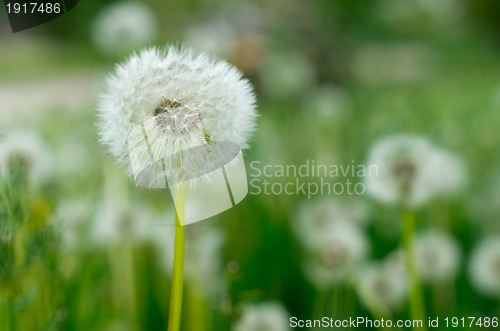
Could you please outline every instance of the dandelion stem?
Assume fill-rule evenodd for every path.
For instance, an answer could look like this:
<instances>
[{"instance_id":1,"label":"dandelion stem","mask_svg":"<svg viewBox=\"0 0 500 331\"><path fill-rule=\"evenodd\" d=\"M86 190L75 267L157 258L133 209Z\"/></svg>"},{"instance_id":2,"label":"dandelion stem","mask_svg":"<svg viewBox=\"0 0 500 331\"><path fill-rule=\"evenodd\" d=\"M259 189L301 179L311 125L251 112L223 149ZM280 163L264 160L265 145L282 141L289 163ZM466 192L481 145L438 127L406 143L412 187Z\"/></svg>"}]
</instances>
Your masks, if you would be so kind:
<instances>
[{"instance_id":1,"label":"dandelion stem","mask_svg":"<svg viewBox=\"0 0 500 331\"><path fill-rule=\"evenodd\" d=\"M176 186L175 200L176 198L176 214L175 237L175 242L174 263L170 304L170 310L168 326L168 331L179 331L181 321L182 303L183 289L184 267L185 234L184 223L184 188L181 183Z\"/></svg>"},{"instance_id":2,"label":"dandelion stem","mask_svg":"<svg viewBox=\"0 0 500 331\"><path fill-rule=\"evenodd\" d=\"M408 285L410 300L410 311L412 319L417 320L421 320L423 327L419 329L427 330L426 325L427 321L425 317L424 305L421 286L419 280L417 267L415 259L415 250L413 241L413 237L415 230L415 217L414 213L410 211L406 211L403 215L403 230L402 237L405 257L408 281Z\"/></svg>"}]
</instances>

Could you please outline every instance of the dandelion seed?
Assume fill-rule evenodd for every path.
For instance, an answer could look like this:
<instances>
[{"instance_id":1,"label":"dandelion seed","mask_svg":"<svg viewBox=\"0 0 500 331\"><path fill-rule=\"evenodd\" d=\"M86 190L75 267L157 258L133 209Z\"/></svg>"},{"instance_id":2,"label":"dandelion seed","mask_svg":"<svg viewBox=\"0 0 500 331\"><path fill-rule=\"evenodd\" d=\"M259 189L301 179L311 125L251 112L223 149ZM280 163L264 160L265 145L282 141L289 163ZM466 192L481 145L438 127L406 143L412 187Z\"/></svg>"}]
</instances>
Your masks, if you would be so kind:
<instances>
[{"instance_id":1,"label":"dandelion seed","mask_svg":"<svg viewBox=\"0 0 500 331\"><path fill-rule=\"evenodd\" d=\"M120 54L131 50L137 47L142 47L151 42L156 33L157 25L156 19L149 7L140 2L125 2L121 3L114 3L104 8L97 16L92 27L91 35L97 50L106 54Z\"/></svg>"}]
</instances>

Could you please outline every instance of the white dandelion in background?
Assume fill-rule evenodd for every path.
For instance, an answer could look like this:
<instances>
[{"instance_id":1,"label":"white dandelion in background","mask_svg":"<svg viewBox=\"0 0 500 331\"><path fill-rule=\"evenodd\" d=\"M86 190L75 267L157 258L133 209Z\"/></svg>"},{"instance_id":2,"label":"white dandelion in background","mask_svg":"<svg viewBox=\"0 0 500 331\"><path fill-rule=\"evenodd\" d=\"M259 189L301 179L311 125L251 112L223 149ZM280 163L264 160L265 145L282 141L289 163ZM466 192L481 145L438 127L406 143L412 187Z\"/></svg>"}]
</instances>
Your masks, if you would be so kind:
<instances>
[{"instance_id":1,"label":"white dandelion in background","mask_svg":"<svg viewBox=\"0 0 500 331\"><path fill-rule=\"evenodd\" d=\"M186 242L185 263L184 270L187 281L203 289L204 295L212 297L222 293L225 289L225 278L223 274L224 270L222 255L222 250L225 243L225 234L221 228L210 226L201 226L193 225L186 229ZM159 261L166 273L171 273L174 259L174 234L171 226L166 226L160 222L156 225L151 226L149 230L149 238L158 250ZM161 221L160 214L156 218Z\"/></svg>"},{"instance_id":2,"label":"white dandelion in background","mask_svg":"<svg viewBox=\"0 0 500 331\"><path fill-rule=\"evenodd\" d=\"M286 54L273 54L266 58L260 71L260 78L263 88L263 92L275 97L289 97L292 95L301 95L313 85L316 79L316 74L313 66L305 56L299 52L292 51Z\"/></svg>"},{"instance_id":3,"label":"white dandelion in background","mask_svg":"<svg viewBox=\"0 0 500 331\"><path fill-rule=\"evenodd\" d=\"M94 212L95 206L91 201L83 199L68 199L60 202L57 208L55 216L56 220L60 226L61 230L62 244L63 249L70 251L83 246L88 238L88 233Z\"/></svg>"},{"instance_id":4,"label":"white dandelion in background","mask_svg":"<svg viewBox=\"0 0 500 331\"><path fill-rule=\"evenodd\" d=\"M317 199L305 202L300 205L292 216L292 228L297 239L306 247L310 247L316 244L320 240L327 240L333 231L334 227L338 226L337 221L350 223L357 225L363 225L367 223L369 214L368 207L364 200L353 198L338 197L334 199Z\"/></svg>"},{"instance_id":5,"label":"white dandelion in background","mask_svg":"<svg viewBox=\"0 0 500 331\"><path fill-rule=\"evenodd\" d=\"M423 282L440 283L446 282L456 278L460 268L461 258L461 251L460 246L456 239L447 232L436 230L430 230L427 232L417 234L415 241L415 248L418 271Z\"/></svg>"},{"instance_id":6,"label":"white dandelion in background","mask_svg":"<svg viewBox=\"0 0 500 331\"><path fill-rule=\"evenodd\" d=\"M448 152L433 145L425 138L409 135L397 135L387 137L376 143L369 155L367 164L377 167L377 174L366 177L366 191L379 201L389 204L397 204L412 208L416 208L426 203L437 196L449 196L454 194L463 187L465 173L463 166L459 160Z\"/></svg>"},{"instance_id":7,"label":"white dandelion in background","mask_svg":"<svg viewBox=\"0 0 500 331\"><path fill-rule=\"evenodd\" d=\"M374 311L379 314L386 315L394 311L397 311L403 307L408 297L406 274L402 263L398 263L394 264L390 259L382 262L373 262L360 268L357 274L357 290L362 303L369 309Z\"/></svg>"},{"instance_id":8,"label":"white dandelion in background","mask_svg":"<svg viewBox=\"0 0 500 331\"><path fill-rule=\"evenodd\" d=\"M482 294L485 296L495 298L500 298L500 237L496 236L485 239L479 243L477 247L473 251L470 258L469 270L469 274L472 285Z\"/></svg>"},{"instance_id":9,"label":"white dandelion in background","mask_svg":"<svg viewBox=\"0 0 500 331\"><path fill-rule=\"evenodd\" d=\"M354 270L366 257L369 249L368 242L362 231L356 225L343 221L334 221L322 236L317 238L316 242L312 243L307 248L307 261L304 265L304 270L311 283L322 289L328 289L337 284L347 281L352 275Z\"/></svg>"},{"instance_id":10,"label":"white dandelion in background","mask_svg":"<svg viewBox=\"0 0 500 331\"><path fill-rule=\"evenodd\" d=\"M464 191L463 190L467 183L467 174L465 164L461 158L449 151L442 149L436 150L431 166L435 169L433 181L434 185L434 193L437 197L448 198L454 198Z\"/></svg>"},{"instance_id":11,"label":"white dandelion in background","mask_svg":"<svg viewBox=\"0 0 500 331\"><path fill-rule=\"evenodd\" d=\"M132 50L138 47L143 47L152 42L156 34L157 26L157 20L151 9L145 4L141 2L117 2L109 5L99 12L92 25L91 33L96 49L100 52L107 54L121 54Z\"/></svg>"},{"instance_id":12,"label":"white dandelion in background","mask_svg":"<svg viewBox=\"0 0 500 331\"><path fill-rule=\"evenodd\" d=\"M241 316L234 324L232 330L235 331L284 331L291 330L289 323L290 315L284 306L277 302L263 302L265 303L249 304L245 304L242 308Z\"/></svg>"},{"instance_id":13,"label":"white dandelion in background","mask_svg":"<svg viewBox=\"0 0 500 331\"><path fill-rule=\"evenodd\" d=\"M196 225L189 227L186 231L186 244L187 242L185 261L186 280L197 283L201 285L207 294L213 296L222 293L225 289L226 284L224 275L223 252L225 241L225 234L223 230L219 228L211 226Z\"/></svg>"},{"instance_id":14,"label":"white dandelion in background","mask_svg":"<svg viewBox=\"0 0 500 331\"><path fill-rule=\"evenodd\" d=\"M311 112L316 115L312 118L323 120L328 120L340 118L348 114L352 104L351 97L348 92L339 87L327 85L317 88L304 98L303 107L304 111L309 114Z\"/></svg>"},{"instance_id":15,"label":"white dandelion in background","mask_svg":"<svg viewBox=\"0 0 500 331\"><path fill-rule=\"evenodd\" d=\"M236 36L235 27L228 20L223 17L217 17L219 18L207 21L202 21L202 24L197 24L190 26L186 32L186 36L185 39L187 43L197 49L224 57L229 57L232 55L234 46L236 42Z\"/></svg>"},{"instance_id":16,"label":"white dandelion in background","mask_svg":"<svg viewBox=\"0 0 500 331\"><path fill-rule=\"evenodd\" d=\"M21 170L20 167L25 170L29 184L36 186L45 182L50 179L53 173L53 167L52 152L42 138L37 133L29 131L10 131L0 135L0 175L5 176L12 171Z\"/></svg>"},{"instance_id":17,"label":"white dandelion in background","mask_svg":"<svg viewBox=\"0 0 500 331\"><path fill-rule=\"evenodd\" d=\"M188 48L169 47L165 49L150 48L133 55L125 62L117 66L114 73L107 78L105 92L101 94L98 108L100 140L121 163L127 166L137 185L150 188L170 187L176 209L174 260L169 323L169 330L179 330L181 318L184 255L185 225L220 213L243 199L247 192L246 178L241 150L248 147L248 142L255 128L256 113L253 89L249 81L243 77L240 71L226 62L211 57L204 53L196 55ZM228 185L232 188L233 197L231 202L228 193ZM219 185L210 186L211 176L217 175L213 182ZM207 203L210 196L215 196L216 201ZM229 169L230 164L235 160L237 166Z\"/></svg>"},{"instance_id":18,"label":"white dandelion in background","mask_svg":"<svg viewBox=\"0 0 500 331\"><path fill-rule=\"evenodd\" d=\"M104 246L125 241L131 243L144 242L147 238L148 228L152 218L151 213L145 205L129 204L108 201L103 203L98 208L90 229L89 237L93 243Z\"/></svg>"}]
</instances>

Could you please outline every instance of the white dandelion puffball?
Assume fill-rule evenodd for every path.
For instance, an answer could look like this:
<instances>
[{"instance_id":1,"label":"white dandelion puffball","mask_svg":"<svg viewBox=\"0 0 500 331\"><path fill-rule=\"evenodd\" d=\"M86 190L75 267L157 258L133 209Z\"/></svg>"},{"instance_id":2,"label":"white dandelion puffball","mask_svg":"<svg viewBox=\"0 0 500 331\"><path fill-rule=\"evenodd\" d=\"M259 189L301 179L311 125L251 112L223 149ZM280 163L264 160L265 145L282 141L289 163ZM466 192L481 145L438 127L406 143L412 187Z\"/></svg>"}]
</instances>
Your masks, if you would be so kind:
<instances>
[{"instance_id":1,"label":"white dandelion puffball","mask_svg":"<svg viewBox=\"0 0 500 331\"><path fill-rule=\"evenodd\" d=\"M293 95L301 95L313 85L316 79L316 75L313 66L303 54L297 51L293 51L287 54L276 54L269 56L264 63L260 73L260 79L263 86L263 91L274 97L289 97Z\"/></svg>"},{"instance_id":2,"label":"white dandelion puffball","mask_svg":"<svg viewBox=\"0 0 500 331\"><path fill-rule=\"evenodd\" d=\"M366 223L368 216L368 207L363 200L352 198L320 199L322 198L304 202L300 205L292 216L292 228L297 239L306 247L310 247L315 246L318 241L328 240L335 227L337 227L339 221L349 223L356 225L362 225Z\"/></svg>"},{"instance_id":3,"label":"white dandelion puffball","mask_svg":"<svg viewBox=\"0 0 500 331\"><path fill-rule=\"evenodd\" d=\"M60 202L57 208L56 217L61 226L62 249L70 251L78 247L82 242L88 230L95 207L91 201L80 199L68 199Z\"/></svg>"},{"instance_id":4,"label":"white dandelion puffball","mask_svg":"<svg viewBox=\"0 0 500 331\"><path fill-rule=\"evenodd\" d=\"M464 172L460 162L447 152L436 147L424 138L410 135L393 135L385 138L375 144L368 157L368 165L377 167L376 174L366 177L365 182L367 192L380 201L387 204L399 204L412 208L417 208L437 196L453 195L462 186Z\"/></svg>"},{"instance_id":5,"label":"white dandelion puffball","mask_svg":"<svg viewBox=\"0 0 500 331\"><path fill-rule=\"evenodd\" d=\"M312 118L314 120L324 120L326 125L330 125L329 120L338 119L348 114L349 110L351 109L352 101L350 94L346 91L336 86L325 85L317 88L307 95L304 99L303 104L303 108L305 112L315 114Z\"/></svg>"},{"instance_id":6,"label":"white dandelion puffball","mask_svg":"<svg viewBox=\"0 0 500 331\"><path fill-rule=\"evenodd\" d=\"M441 149L439 149L431 160L433 162L429 165L436 171L433 171L434 177L433 182L435 195L441 197L454 197L462 192L467 182L467 177L466 168L462 160L456 155L448 151Z\"/></svg>"},{"instance_id":7,"label":"white dandelion puffball","mask_svg":"<svg viewBox=\"0 0 500 331\"><path fill-rule=\"evenodd\" d=\"M207 226L199 226L191 226L186 229L186 238L185 269L186 279L203 286L205 291L209 295L216 295L221 293L225 290L226 284L224 275L223 256L223 250L226 238L223 230L217 227Z\"/></svg>"},{"instance_id":8,"label":"white dandelion puffball","mask_svg":"<svg viewBox=\"0 0 500 331\"><path fill-rule=\"evenodd\" d=\"M110 4L106 7L98 14L93 23L91 33L92 39L98 51L107 54L118 54L129 51L137 47L142 47L151 42L156 33L157 25L155 16L148 6L141 2L123 2Z\"/></svg>"},{"instance_id":9,"label":"white dandelion puffball","mask_svg":"<svg viewBox=\"0 0 500 331\"><path fill-rule=\"evenodd\" d=\"M456 277L460 269L461 255L461 251L460 246L456 239L448 233L437 230L430 230L429 232L421 233L417 235L415 244L416 258L419 273L422 281L429 282L440 283L452 280Z\"/></svg>"},{"instance_id":10,"label":"white dandelion puffball","mask_svg":"<svg viewBox=\"0 0 500 331\"><path fill-rule=\"evenodd\" d=\"M0 134L0 175L5 176L11 170L10 167L20 163L27 167L29 183L33 185L39 185L51 177L53 168L52 154L47 145L37 133L29 131L12 131L4 134Z\"/></svg>"},{"instance_id":11,"label":"white dandelion puffball","mask_svg":"<svg viewBox=\"0 0 500 331\"><path fill-rule=\"evenodd\" d=\"M483 240L474 250L470 259L469 270L469 274L472 284L479 292L488 297L500 298L500 237L496 236Z\"/></svg>"},{"instance_id":12,"label":"white dandelion puffball","mask_svg":"<svg viewBox=\"0 0 500 331\"><path fill-rule=\"evenodd\" d=\"M402 269L394 267L390 262L385 261L383 262L371 263L361 268L360 269L357 276L358 294L363 304L368 307L383 312L399 310L404 304L408 296L407 288L406 275Z\"/></svg>"},{"instance_id":13,"label":"white dandelion puffball","mask_svg":"<svg viewBox=\"0 0 500 331\"><path fill-rule=\"evenodd\" d=\"M245 304L242 309L242 314L240 318L233 326L232 331L285 331L290 330L289 321L290 316L289 314L283 305L277 302L264 302L266 303L252 304Z\"/></svg>"},{"instance_id":14,"label":"white dandelion puffball","mask_svg":"<svg viewBox=\"0 0 500 331\"><path fill-rule=\"evenodd\" d=\"M148 209L141 205L133 204L126 205L120 203L105 201L98 209L93 221L89 232L90 238L93 242L99 245L106 245L115 243L124 240L130 242L141 242L148 239L148 230L150 222L152 218Z\"/></svg>"},{"instance_id":15,"label":"white dandelion puffball","mask_svg":"<svg viewBox=\"0 0 500 331\"><path fill-rule=\"evenodd\" d=\"M325 234L309 247L309 256L304 266L305 273L309 280L318 288L327 289L334 285L348 280L357 266L362 262L367 255L369 248L367 239L358 227L350 223L343 221L334 221Z\"/></svg>"},{"instance_id":16,"label":"white dandelion puffball","mask_svg":"<svg viewBox=\"0 0 500 331\"><path fill-rule=\"evenodd\" d=\"M166 161L163 177L180 179L191 176L202 168L205 160L212 156L203 149L189 154L183 152L210 142L212 150L217 150L217 143L227 142L238 145L242 149L248 147L248 142L254 130L257 114L255 108L255 97L250 82L242 76L241 72L224 61L217 60L204 53L195 55L191 49L171 47L166 49L150 48L133 55L124 63L118 65L114 73L107 78L106 91L101 94L98 107L99 119L98 123L101 140L121 163L129 166L130 174L133 175L131 161L145 167L149 165L146 160L151 153L155 160L162 159Z\"/></svg>"}]
</instances>

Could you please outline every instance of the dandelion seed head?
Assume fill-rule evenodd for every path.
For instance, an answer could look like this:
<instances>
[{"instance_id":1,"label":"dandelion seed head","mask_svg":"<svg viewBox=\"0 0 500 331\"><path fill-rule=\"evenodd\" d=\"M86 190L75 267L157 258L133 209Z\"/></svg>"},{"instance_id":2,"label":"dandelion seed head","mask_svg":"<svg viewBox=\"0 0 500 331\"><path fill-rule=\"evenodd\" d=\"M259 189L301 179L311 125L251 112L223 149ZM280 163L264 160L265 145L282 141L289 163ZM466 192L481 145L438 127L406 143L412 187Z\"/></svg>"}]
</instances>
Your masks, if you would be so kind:
<instances>
[{"instance_id":1,"label":"dandelion seed head","mask_svg":"<svg viewBox=\"0 0 500 331\"><path fill-rule=\"evenodd\" d=\"M183 151L208 142L216 143L225 141L237 144L240 148L246 148L254 130L257 114L255 108L255 98L252 87L248 80L244 79L240 71L223 61L217 60L204 53L197 55L189 48L169 47L165 49L150 48L133 55L124 63L118 65L114 73L108 77L105 92L101 94L98 107L99 119L98 123L101 140L120 163L128 165L131 176L133 172L130 165L130 147L139 151L135 161L146 164L151 155L156 159L168 160L173 155L177 154L184 168L196 169L202 166L202 149L194 150L194 154ZM177 178L180 166L171 164L166 170L167 177ZM145 136L150 140L146 145Z\"/></svg>"},{"instance_id":2,"label":"dandelion seed head","mask_svg":"<svg viewBox=\"0 0 500 331\"><path fill-rule=\"evenodd\" d=\"M337 221L341 221L358 225L364 225L368 218L368 206L361 200L352 198L340 198L330 199L317 199L302 203L296 210L292 216L292 228L297 238L304 246L309 247L322 238L328 237Z\"/></svg>"},{"instance_id":3,"label":"dandelion seed head","mask_svg":"<svg viewBox=\"0 0 500 331\"><path fill-rule=\"evenodd\" d=\"M289 314L285 308L279 302L263 302L265 303L253 304L247 304L242 307L242 313L240 318L233 326L233 331L282 331L289 330Z\"/></svg>"},{"instance_id":4,"label":"dandelion seed head","mask_svg":"<svg viewBox=\"0 0 500 331\"><path fill-rule=\"evenodd\" d=\"M395 268L390 262L386 261L380 262L373 262L362 267L357 274L358 282L358 293L362 303L368 306L375 304L374 309L392 310L393 311L400 309L404 304L407 298L407 290L406 275L399 268Z\"/></svg>"},{"instance_id":5,"label":"dandelion seed head","mask_svg":"<svg viewBox=\"0 0 500 331\"><path fill-rule=\"evenodd\" d=\"M387 204L400 204L412 208L416 208L426 203L433 198L440 196L449 197L459 192L465 181L465 170L460 160L449 152L435 146L423 137L408 135L393 135L385 138L376 143L368 156L368 165L377 167L377 175L368 176L365 180L367 192L380 201Z\"/></svg>"},{"instance_id":6,"label":"dandelion seed head","mask_svg":"<svg viewBox=\"0 0 500 331\"><path fill-rule=\"evenodd\" d=\"M140 2L123 2L119 3L114 3L107 6L97 15L92 26L91 35L96 48L100 52L107 54L120 54L145 45L152 41L156 33L157 27L157 22L156 18L148 6Z\"/></svg>"},{"instance_id":7,"label":"dandelion seed head","mask_svg":"<svg viewBox=\"0 0 500 331\"><path fill-rule=\"evenodd\" d=\"M13 167L17 168L21 167L26 170L29 182L33 185L38 185L49 179L52 175L53 166L52 153L46 144L37 133L29 131L10 131L0 136L0 174L4 176L10 171L14 170Z\"/></svg>"},{"instance_id":8,"label":"dandelion seed head","mask_svg":"<svg viewBox=\"0 0 500 331\"><path fill-rule=\"evenodd\" d=\"M500 298L500 238L496 237L492 237L483 240L473 251L470 259L469 270L469 274L472 285L477 289L477 291L488 297L496 298Z\"/></svg>"},{"instance_id":9,"label":"dandelion seed head","mask_svg":"<svg viewBox=\"0 0 500 331\"><path fill-rule=\"evenodd\" d=\"M132 242L140 242L147 239L148 224L151 216L148 210L143 206L134 204L126 205L109 201L106 201L99 207L89 230L90 239L95 243L99 245L106 245L115 243L124 240Z\"/></svg>"},{"instance_id":10,"label":"dandelion seed head","mask_svg":"<svg viewBox=\"0 0 500 331\"><path fill-rule=\"evenodd\" d=\"M366 257L369 250L367 240L360 229L354 224L343 221L336 221L331 224L326 234L320 238L318 237L315 243L311 243L307 250L308 257L304 267L307 276L313 284L321 288L328 288L335 284L346 281L352 274L358 264Z\"/></svg>"}]
</instances>

